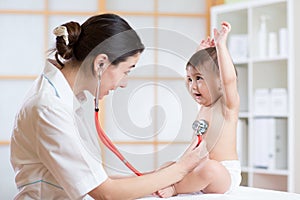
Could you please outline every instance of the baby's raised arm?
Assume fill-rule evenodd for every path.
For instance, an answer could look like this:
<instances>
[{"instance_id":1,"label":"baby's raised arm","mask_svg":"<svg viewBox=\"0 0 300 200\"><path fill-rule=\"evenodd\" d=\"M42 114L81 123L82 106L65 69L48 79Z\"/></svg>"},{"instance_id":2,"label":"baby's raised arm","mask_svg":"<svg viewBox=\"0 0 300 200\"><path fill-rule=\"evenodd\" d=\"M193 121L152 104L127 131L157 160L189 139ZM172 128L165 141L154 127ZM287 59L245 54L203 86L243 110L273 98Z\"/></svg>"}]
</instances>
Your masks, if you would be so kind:
<instances>
[{"instance_id":1,"label":"baby's raised arm","mask_svg":"<svg viewBox=\"0 0 300 200\"><path fill-rule=\"evenodd\" d=\"M214 47L215 45L213 38L212 40L208 35L207 39L204 39L202 40L197 48L197 51L211 47Z\"/></svg>"},{"instance_id":2,"label":"baby's raised arm","mask_svg":"<svg viewBox=\"0 0 300 200\"><path fill-rule=\"evenodd\" d=\"M237 78L235 69L233 63L226 45L227 37L231 29L231 25L227 22L222 22L221 26L222 26L220 30L214 29L214 42L216 47L218 58L219 67L220 73L220 77L223 91L226 103L227 108L231 110L238 110L239 108L239 97L237 89Z\"/></svg>"}]
</instances>

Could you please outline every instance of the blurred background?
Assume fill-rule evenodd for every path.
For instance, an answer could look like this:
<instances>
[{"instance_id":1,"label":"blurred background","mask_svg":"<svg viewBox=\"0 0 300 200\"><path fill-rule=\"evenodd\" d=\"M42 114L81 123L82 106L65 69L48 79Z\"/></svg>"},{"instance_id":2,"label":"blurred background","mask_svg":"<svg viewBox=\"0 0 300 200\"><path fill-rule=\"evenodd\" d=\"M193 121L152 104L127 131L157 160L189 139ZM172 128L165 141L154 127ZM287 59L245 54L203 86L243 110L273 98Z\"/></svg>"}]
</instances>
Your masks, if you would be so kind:
<instances>
[{"instance_id":1,"label":"blurred background","mask_svg":"<svg viewBox=\"0 0 300 200\"><path fill-rule=\"evenodd\" d=\"M290 112L298 94L290 91L294 90L296 71L293 46L289 45L289 54L276 56L271 58L256 58L255 50L250 48L251 40L259 29L260 21L251 14L257 6L259 17L266 11L268 15L272 16L279 12L285 17L280 28L286 28L287 34L293 38L296 31L290 14L297 1L275 0L262 1L182 0L21 0L0 0L0 86L1 91L0 108L0 199L12 199L17 190L14 180L14 173L9 160L9 146L14 117L26 92L34 80L43 70L48 50L54 47L55 38L51 31L56 27L70 21L82 23L92 15L103 13L114 13L123 17L137 31L146 47L136 67L130 74L128 88L115 91L101 102L101 122L108 135L132 164L142 172L154 170L166 161L175 160L185 149L192 137L191 125L196 118L198 107L186 90L184 79L186 62L195 51L200 41L210 35L212 27L218 27L222 19L232 23L234 37L229 41L230 49L234 54L234 61L240 74L240 83L239 90L242 97L239 131L239 154L243 162L243 185L287 191L300 191L296 169L298 163L294 162L297 150L293 145L296 138L296 112ZM261 117L276 120L283 119L285 138L283 157L286 157L285 164L280 170L269 165L256 166L254 162L261 158L256 158L254 148L256 144L251 135L257 118ZM266 88L269 90L275 88L283 88L289 91L285 96L286 104L293 104L281 114L255 114L254 104L257 90ZM126 174L130 173L116 157L101 145L103 162L108 174ZM274 81L284 79L284 84L259 84L266 82L264 73L258 72L256 68L265 70L276 75ZM286 43L293 44L292 38ZM275 66L275 72L269 66ZM261 146L268 145L264 142Z\"/></svg>"}]
</instances>

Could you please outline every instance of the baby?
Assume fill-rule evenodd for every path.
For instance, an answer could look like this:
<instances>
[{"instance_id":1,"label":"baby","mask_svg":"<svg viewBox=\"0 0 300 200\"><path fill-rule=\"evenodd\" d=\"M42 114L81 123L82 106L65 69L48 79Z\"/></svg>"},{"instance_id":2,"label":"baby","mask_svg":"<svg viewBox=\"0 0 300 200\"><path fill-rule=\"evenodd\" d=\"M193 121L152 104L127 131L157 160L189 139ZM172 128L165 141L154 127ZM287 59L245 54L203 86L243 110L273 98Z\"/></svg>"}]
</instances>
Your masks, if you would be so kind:
<instances>
[{"instance_id":1,"label":"baby","mask_svg":"<svg viewBox=\"0 0 300 200\"><path fill-rule=\"evenodd\" d=\"M186 66L186 82L189 92L193 98L200 106L200 110L196 120L203 120L207 122L208 128L202 138L206 142L206 146L209 151L209 158L205 163L198 166L183 179L175 184L156 192L160 197L168 197L183 193L201 192L206 193L223 193L228 192L239 186L241 179L241 169L236 150L236 133L238 118L240 102L237 86L237 74L226 45L227 37L231 29L230 23L222 22L220 30L214 29L214 39L207 38L206 40L202 40L197 52L192 56Z\"/></svg>"}]
</instances>

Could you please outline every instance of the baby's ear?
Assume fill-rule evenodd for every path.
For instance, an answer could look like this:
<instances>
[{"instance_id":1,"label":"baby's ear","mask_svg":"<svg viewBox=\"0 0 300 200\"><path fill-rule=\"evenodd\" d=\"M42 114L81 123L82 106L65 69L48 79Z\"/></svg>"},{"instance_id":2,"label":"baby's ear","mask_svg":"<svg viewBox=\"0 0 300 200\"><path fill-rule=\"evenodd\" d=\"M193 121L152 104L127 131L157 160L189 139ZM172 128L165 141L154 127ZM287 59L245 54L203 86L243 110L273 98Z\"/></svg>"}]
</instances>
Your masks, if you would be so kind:
<instances>
[{"instance_id":1,"label":"baby's ear","mask_svg":"<svg viewBox=\"0 0 300 200\"><path fill-rule=\"evenodd\" d=\"M218 84L218 90L221 91L222 89L221 79L220 81L219 79Z\"/></svg>"}]
</instances>

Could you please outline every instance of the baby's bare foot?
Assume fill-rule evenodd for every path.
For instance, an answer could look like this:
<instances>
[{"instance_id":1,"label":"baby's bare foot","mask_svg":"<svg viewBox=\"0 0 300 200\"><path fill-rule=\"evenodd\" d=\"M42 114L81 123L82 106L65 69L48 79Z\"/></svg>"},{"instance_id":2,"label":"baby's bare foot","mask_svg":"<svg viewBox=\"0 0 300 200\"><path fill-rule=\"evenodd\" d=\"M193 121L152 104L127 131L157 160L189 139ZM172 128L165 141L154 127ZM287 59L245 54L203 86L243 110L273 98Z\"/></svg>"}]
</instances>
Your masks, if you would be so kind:
<instances>
[{"instance_id":1,"label":"baby's bare foot","mask_svg":"<svg viewBox=\"0 0 300 200\"><path fill-rule=\"evenodd\" d=\"M176 189L175 188L173 184L172 186L170 186L160 190L157 192L160 197L165 198L171 197L177 195Z\"/></svg>"}]
</instances>

